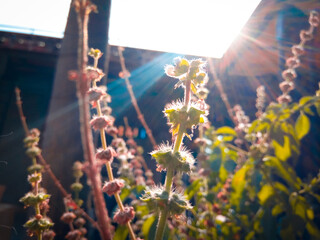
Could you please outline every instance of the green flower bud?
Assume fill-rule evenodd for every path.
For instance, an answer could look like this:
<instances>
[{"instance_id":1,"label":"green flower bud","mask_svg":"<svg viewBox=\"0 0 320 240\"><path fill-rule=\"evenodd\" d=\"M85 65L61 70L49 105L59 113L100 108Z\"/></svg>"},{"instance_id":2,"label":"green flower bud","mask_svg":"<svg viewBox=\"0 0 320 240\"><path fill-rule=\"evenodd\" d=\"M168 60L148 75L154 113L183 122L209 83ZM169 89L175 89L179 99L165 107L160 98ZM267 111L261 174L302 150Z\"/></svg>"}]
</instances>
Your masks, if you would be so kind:
<instances>
[{"instance_id":1,"label":"green flower bud","mask_svg":"<svg viewBox=\"0 0 320 240\"><path fill-rule=\"evenodd\" d=\"M83 185L80 183L76 183L78 182L71 184L71 187L72 191L76 192L80 192L83 188Z\"/></svg>"},{"instance_id":2,"label":"green flower bud","mask_svg":"<svg viewBox=\"0 0 320 240\"><path fill-rule=\"evenodd\" d=\"M39 142L39 137L30 136L26 136L28 137L24 138L23 143L24 141L24 146L27 147L31 147Z\"/></svg>"},{"instance_id":3,"label":"green flower bud","mask_svg":"<svg viewBox=\"0 0 320 240\"><path fill-rule=\"evenodd\" d=\"M43 168L43 166L39 164L35 164L30 166L29 166L27 170L30 174L37 172L41 172Z\"/></svg>"},{"instance_id":4,"label":"green flower bud","mask_svg":"<svg viewBox=\"0 0 320 240\"><path fill-rule=\"evenodd\" d=\"M42 232L43 231L48 229L54 225L48 217L43 217L40 219L36 219L38 218L33 217L24 224L24 227L28 228L29 230L38 234Z\"/></svg>"},{"instance_id":5,"label":"green flower bud","mask_svg":"<svg viewBox=\"0 0 320 240\"><path fill-rule=\"evenodd\" d=\"M31 192L28 192L26 195L19 200L20 202L24 203L25 206L35 206L40 203L50 198L50 195L48 194L43 193L39 193L36 195Z\"/></svg>"},{"instance_id":6,"label":"green flower bud","mask_svg":"<svg viewBox=\"0 0 320 240\"><path fill-rule=\"evenodd\" d=\"M42 177L41 173L34 173L30 175L29 174L28 179L29 183L32 183L41 182L42 178Z\"/></svg>"},{"instance_id":7,"label":"green flower bud","mask_svg":"<svg viewBox=\"0 0 320 240\"><path fill-rule=\"evenodd\" d=\"M26 150L26 154L31 158L33 158L37 156L41 153L41 149L35 146L33 146L31 147Z\"/></svg>"}]
</instances>

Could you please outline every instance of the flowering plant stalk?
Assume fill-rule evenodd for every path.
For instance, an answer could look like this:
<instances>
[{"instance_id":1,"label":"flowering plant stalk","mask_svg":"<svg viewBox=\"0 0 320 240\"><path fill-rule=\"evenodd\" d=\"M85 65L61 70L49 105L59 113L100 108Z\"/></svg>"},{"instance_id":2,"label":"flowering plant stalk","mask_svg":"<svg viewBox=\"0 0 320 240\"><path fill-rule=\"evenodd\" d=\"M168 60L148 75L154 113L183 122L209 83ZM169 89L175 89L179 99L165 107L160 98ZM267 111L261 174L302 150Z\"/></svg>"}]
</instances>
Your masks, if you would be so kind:
<instances>
[{"instance_id":1,"label":"flowering plant stalk","mask_svg":"<svg viewBox=\"0 0 320 240\"><path fill-rule=\"evenodd\" d=\"M109 115L105 115L103 114L100 102L105 95L106 97L105 88L97 87L97 82L101 80L102 76L104 75L101 70L97 68L99 59L103 54L97 49L91 49L89 54L94 60L94 66L89 70L97 74L93 76L92 83L92 87L88 91L89 99L93 104L97 111L97 115L91 120L91 124L94 129L99 131L101 140L102 148L97 151L96 158L105 162L106 167L109 179L109 182L105 183L103 189L109 196L114 195L119 208L119 210L114 216L113 220L119 224L127 226L131 239L136 239L135 235L132 229L130 222L134 217L134 212L133 207L125 207L122 202L119 193L122 187L124 187L124 182L119 179L115 179L113 175L112 168L111 164L116 153L114 149L107 146L105 131L108 127L112 127L114 119Z\"/></svg>"},{"instance_id":2,"label":"flowering plant stalk","mask_svg":"<svg viewBox=\"0 0 320 240\"><path fill-rule=\"evenodd\" d=\"M95 207L95 212L98 220L100 235L103 240L107 240L112 239L112 230L101 187L102 185L99 165L94 156L94 148L92 140L92 134L90 124L90 119L89 98L87 92L89 89L91 75L87 68L88 56L87 58L88 50L88 22L90 13L97 10L95 5L88 0L76 0L73 2L77 15L79 33L78 42L78 71L71 71L69 74L69 78L76 81L78 102L79 103L80 119L80 127L84 158L87 164L87 174L92 188Z\"/></svg>"},{"instance_id":3,"label":"flowering plant stalk","mask_svg":"<svg viewBox=\"0 0 320 240\"><path fill-rule=\"evenodd\" d=\"M165 71L168 76L180 79L175 87L184 87L184 100L174 102L164 110L174 141L173 145L163 144L159 146L157 150L150 153L156 160L158 164L158 171L166 170L167 173L164 186L161 187L147 188L142 200L146 202L152 207L160 212L155 238L159 240L163 238L166 222L168 217L174 215L178 215L191 208L190 204L181 193L172 190L173 180L176 173L189 173L193 170L194 159L190 152L184 147L182 147L184 136L191 138L190 134L197 125L204 122L206 112L197 104L191 101L192 92L196 93L199 87L207 82L207 76L203 69L205 62L199 59L189 61L185 59L175 58L175 66L170 65L166 66Z\"/></svg>"}]
</instances>

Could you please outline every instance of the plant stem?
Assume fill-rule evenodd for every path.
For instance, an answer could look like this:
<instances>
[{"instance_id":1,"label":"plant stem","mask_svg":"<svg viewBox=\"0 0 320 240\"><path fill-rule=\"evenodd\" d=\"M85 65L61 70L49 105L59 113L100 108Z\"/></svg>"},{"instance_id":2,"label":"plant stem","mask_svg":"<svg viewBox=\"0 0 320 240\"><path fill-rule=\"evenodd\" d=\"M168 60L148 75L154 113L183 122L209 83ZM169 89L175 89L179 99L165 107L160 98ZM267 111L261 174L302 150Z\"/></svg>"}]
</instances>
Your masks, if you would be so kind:
<instances>
[{"instance_id":1,"label":"plant stem","mask_svg":"<svg viewBox=\"0 0 320 240\"><path fill-rule=\"evenodd\" d=\"M158 223L157 228L155 239L156 240L162 240L163 238L164 229L166 225L166 221L168 216L168 212L167 209L165 209L161 211L160 214Z\"/></svg>"},{"instance_id":2,"label":"plant stem","mask_svg":"<svg viewBox=\"0 0 320 240\"><path fill-rule=\"evenodd\" d=\"M132 84L131 86L128 76L125 74L128 72L125 65L125 61L122 52L123 51L119 46L118 49L122 71L125 75L124 77L127 88L133 105L137 114L137 117L145 129L148 137L155 150L157 146L157 145L152 133L152 132L145 120L145 119L139 107L133 91L132 88Z\"/></svg>"},{"instance_id":3,"label":"plant stem","mask_svg":"<svg viewBox=\"0 0 320 240\"><path fill-rule=\"evenodd\" d=\"M101 187L102 185L101 176L94 158L94 148L92 140L92 136L91 127L89 123L90 119L90 112L87 91L89 87L89 82L86 78L86 72L88 57L87 59L88 47L88 21L90 12L86 4L91 4L87 0L83 0L77 15L78 16L79 32L78 57L79 78L77 82L77 94L79 102L80 120L80 126L83 149L85 161L89 162L88 173L88 177L91 183L94 198L95 210L100 228L100 235L103 240L112 240L110 219L109 218Z\"/></svg>"},{"instance_id":4,"label":"plant stem","mask_svg":"<svg viewBox=\"0 0 320 240\"><path fill-rule=\"evenodd\" d=\"M43 157L41 153L37 156L37 158L43 166L45 171L46 172L47 172L57 188L59 189L62 194L64 198L66 198L75 203L73 199L71 198L71 194L67 192L51 169L50 165L49 165ZM26 121L26 117L24 116L20 94L20 89L16 88L17 105L21 121L25 131L25 136L29 136L29 129ZM100 231L99 226L96 221L91 218L83 209L79 207L78 209L85 218L96 228Z\"/></svg>"}]
</instances>

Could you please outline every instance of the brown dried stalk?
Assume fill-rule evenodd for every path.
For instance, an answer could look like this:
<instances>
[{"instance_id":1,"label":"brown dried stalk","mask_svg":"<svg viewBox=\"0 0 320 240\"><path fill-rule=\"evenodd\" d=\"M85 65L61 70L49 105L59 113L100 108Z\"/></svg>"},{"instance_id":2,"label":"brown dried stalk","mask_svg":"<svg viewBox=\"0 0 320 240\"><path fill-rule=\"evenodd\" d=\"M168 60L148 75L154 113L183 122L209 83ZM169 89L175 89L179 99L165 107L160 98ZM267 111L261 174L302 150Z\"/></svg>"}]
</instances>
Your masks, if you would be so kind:
<instances>
[{"instance_id":1,"label":"brown dried stalk","mask_svg":"<svg viewBox=\"0 0 320 240\"><path fill-rule=\"evenodd\" d=\"M100 171L94 156L94 148L92 138L92 133L90 123L89 101L87 91L89 88L89 82L86 75L86 71L88 59L87 55L88 51L88 25L89 15L92 10L96 10L94 5L88 0L76 0L74 3L77 14L78 25L79 29L78 48L78 64L79 74L76 82L80 116L80 127L84 158L89 165L87 170L90 181L92 187L95 209L100 229L100 235L103 240L112 240L111 225L102 191L102 185Z\"/></svg>"},{"instance_id":2,"label":"brown dried stalk","mask_svg":"<svg viewBox=\"0 0 320 240\"><path fill-rule=\"evenodd\" d=\"M229 101L226 93L225 92L220 79L219 79L217 75L213 64L213 60L211 58L207 58L207 60L209 64L210 71L213 76L213 78L214 82L217 87L221 97L227 109L228 115L236 127L238 124L235 117L233 109ZM241 133L237 132L238 137L241 139L245 140L243 135ZM249 146L246 140L244 143L247 149L249 149Z\"/></svg>"},{"instance_id":3,"label":"brown dried stalk","mask_svg":"<svg viewBox=\"0 0 320 240\"><path fill-rule=\"evenodd\" d=\"M131 100L137 114L137 117L145 129L148 137L155 150L158 147L154 138L151 130L146 122L144 117L139 107L133 91L132 88L132 86L129 80L129 73L125 65L125 60L122 53L124 49L122 47L118 47L118 49L120 61L122 72L124 75L123 77L125 80L126 85L131 98Z\"/></svg>"},{"instance_id":4,"label":"brown dried stalk","mask_svg":"<svg viewBox=\"0 0 320 240\"><path fill-rule=\"evenodd\" d=\"M71 194L67 192L51 169L50 165L49 165L43 157L41 153L37 156L37 158L43 166L45 171L46 172L47 172L54 183L55 185L59 190L62 194L64 198L68 199L71 203L75 203L72 205L76 206L76 204L71 197ZM15 89L16 97L16 103L21 121L23 127L25 132L25 136L27 136L31 133L29 133L29 129L26 121L26 117L24 115L23 111L21 98L20 93L20 89L16 87ZM83 209L79 207L77 210L79 210L83 217L84 217L95 227L99 230L99 227L96 221L93 220Z\"/></svg>"}]
</instances>

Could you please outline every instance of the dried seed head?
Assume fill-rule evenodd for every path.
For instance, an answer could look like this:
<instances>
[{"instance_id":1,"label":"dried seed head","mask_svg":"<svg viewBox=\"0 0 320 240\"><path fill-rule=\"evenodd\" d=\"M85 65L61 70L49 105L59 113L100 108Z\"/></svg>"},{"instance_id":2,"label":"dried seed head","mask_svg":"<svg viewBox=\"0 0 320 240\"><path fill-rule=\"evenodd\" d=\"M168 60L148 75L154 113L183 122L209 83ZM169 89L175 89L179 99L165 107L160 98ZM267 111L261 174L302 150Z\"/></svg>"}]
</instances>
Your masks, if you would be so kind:
<instances>
[{"instance_id":1,"label":"dried seed head","mask_svg":"<svg viewBox=\"0 0 320 240\"><path fill-rule=\"evenodd\" d=\"M74 222L75 226L79 228L83 226L86 222L86 220L84 218L81 217L77 218Z\"/></svg>"},{"instance_id":2,"label":"dried seed head","mask_svg":"<svg viewBox=\"0 0 320 240\"><path fill-rule=\"evenodd\" d=\"M87 92L89 99L90 102L95 102L101 99L102 97L102 96L106 95L105 89L98 87L94 87L96 88L90 88Z\"/></svg>"},{"instance_id":3,"label":"dried seed head","mask_svg":"<svg viewBox=\"0 0 320 240\"><path fill-rule=\"evenodd\" d=\"M97 153L96 154L96 158L101 160L111 162L113 161L113 157L117 156L117 154L115 150L111 147L106 148L108 149L98 149Z\"/></svg>"},{"instance_id":4,"label":"dried seed head","mask_svg":"<svg viewBox=\"0 0 320 240\"><path fill-rule=\"evenodd\" d=\"M111 136L117 135L118 133L118 129L116 127L112 126L113 127L109 127L106 129L106 133Z\"/></svg>"},{"instance_id":5,"label":"dried seed head","mask_svg":"<svg viewBox=\"0 0 320 240\"><path fill-rule=\"evenodd\" d=\"M65 237L66 239L71 240L80 240L80 238L82 234L80 230L77 229L69 232L68 233Z\"/></svg>"},{"instance_id":6,"label":"dried seed head","mask_svg":"<svg viewBox=\"0 0 320 240\"><path fill-rule=\"evenodd\" d=\"M311 11L310 13L309 20L309 24L314 27L318 27L320 22L319 17L319 13L315 11Z\"/></svg>"},{"instance_id":7,"label":"dried seed head","mask_svg":"<svg viewBox=\"0 0 320 240\"><path fill-rule=\"evenodd\" d=\"M87 70L87 77L89 81L94 81L92 80L99 81L105 76L103 75L105 75L101 69L96 68L89 66L88 66L86 70Z\"/></svg>"},{"instance_id":8,"label":"dried seed head","mask_svg":"<svg viewBox=\"0 0 320 240\"><path fill-rule=\"evenodd\" d=\"M300 39L303 41L310 41L313 37L313 36L312 32L304 30L301 30L300 33Z\"/></svg>"},{"instance_id":9,"label":"dried seed head","mask_svg":"<svg viewBox=\"0 0 320 240\"><path fill-rule=\"evenodd\" d=\"M112 126L113 124L114 119L113 119L108 116L94 116L92 120L91 119L90 123L94 130L100 130L106 128L108 126Z\"/></svg>"},{"instance_id":10,"label":"dried seed head","mask_svg":"<svg viewBox=\"0 0 320 240\"><path fill-rule=\"evenodd\" d=\"M293 90L294 88L294 83L292 82L284 81L280 83L279 86L279 87L283 93L287 93Z\"/></svg>"},{"instance_id":11,"label":"dried seed head","mask_svg":"<svg viewBox=\"0 0 320 240\"><path fill-rule=\"evenodd\" d=\"M43 240L53 240L56 235L54 231L50 230L47 230L43 232L42 237Z\"/></svg>"},{"instance_id":12,"label":"dried seed head","mask_svg":"<svg viewBox=\"0 0 320 240\"><path fill-rule=\"evenodd\" d=\"M287 58L286 63L286 65L290 68L296 68L300 66L300 60L296 57L289 57L291 58Z\"/></svg>"},{"instance_id":13,"label":"dried seed head","mask_svg":"<svg viewBox=\"0 0 320 240\"><path fill-rule=\"evenodd\" d=\"M304 54L305 52L303 46L299 45L295 45L293 46L292 47L292 52L294 56L300 56Z\"/></svg>"},{"instance_id":14,"label":"dried seed head","mask_svg":"<svg viewBox=\"0 0 320 240\"><path fill-rule=\"evenodd\" d=\"M125 185L125 184L124 180L120 179L114 179L114 180L107 182L105 182L104 187L103 185L102 191L106 193L110 196L111 196L116 193L119 193L121 190Z\"/></svg>"},{"instance_id":15,"label":"dried seed head","mask_svg":"<svg viewBox=\"0 0 320 240\"><path fill-rule=\"evenodd\" d=\"M285 94L282 95L277 98L277 100L280 104L285 103L290 103L292 100L290 96Z\"/></svg>"},{"instance_id":16,"label":"dried seed head","mask_svg":"<svg viewBox=\"0 0 320 240\"><path fill-rule=\"evenodd\" d=\"M118 210L115 214L113 218L113 220L117 223L121 225L125 225L126 224L133 219L134 219L135 213L133 207L124 207L124 210L122 211Z\"/></svg>"},{"instance_id":17,"label":"dried seed head","mask_svg":"<svg viewBox=\"0 0 320 240\"><path fill-rule=\"evenodd\" d=\"M66 212L61 216L60 220L67 224L72 223L73 221L76 217L76 215L72 212Z\"/></svg>"},{"instance_id":18,"label":"dried seed head","mask_svg":"<svg viewBox=\"0 0 320 240\"><path fill-rule=\"evenodd\" d=\"M294 69L287 69L283 71L282 74L283 79L285 79L287 81L292 81L297 77L296 73Z\"/></svg>"}]
</instances>

